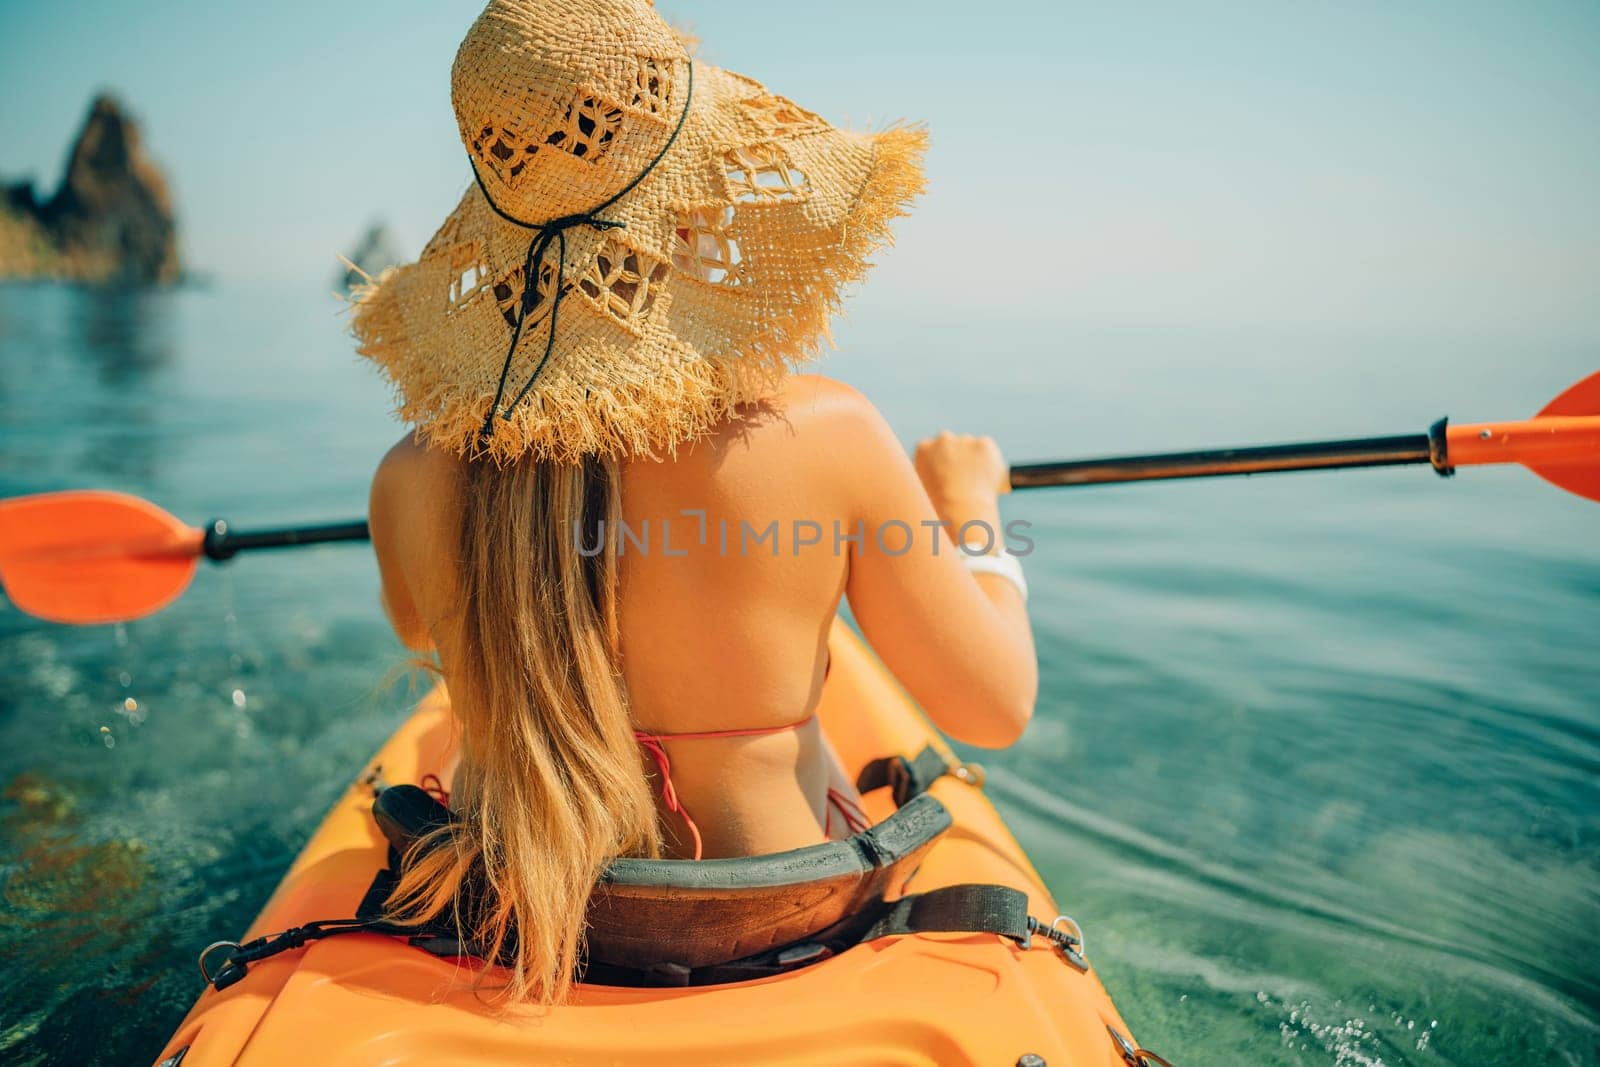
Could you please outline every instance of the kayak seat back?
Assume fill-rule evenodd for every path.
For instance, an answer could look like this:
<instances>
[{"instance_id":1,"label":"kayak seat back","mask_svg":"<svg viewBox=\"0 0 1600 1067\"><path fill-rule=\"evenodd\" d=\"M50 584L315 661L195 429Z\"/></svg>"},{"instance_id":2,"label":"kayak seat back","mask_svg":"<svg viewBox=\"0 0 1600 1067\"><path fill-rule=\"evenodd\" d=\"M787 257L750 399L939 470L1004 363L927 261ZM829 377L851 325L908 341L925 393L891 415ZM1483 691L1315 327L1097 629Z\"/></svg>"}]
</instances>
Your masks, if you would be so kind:
<instances>
[{"instance_id":1,"label":"kayak seat back","mask_svg":"<svg viewBox=\"0 0 1600 1067\"><path fill-rule=\"evenodd\" d=\"M924 794L879 823L846 839L769 855L699 861L618 859L601 876L590 902L588 939L590 960L637 970L672 964L694 968L736 960L796 943L870 911L882 901L898 899L933 844L952 824L948 811L935 799Z\"/></svg>"},{"instance_id":2,"label":"kayak seat back","mask_svg":"<svg viewBox=\"0 0 1600 1067\"><path fill-rule=\"evenodd\" d=\"M775 854L711 860L617 859L598 880L588 911L587 969L591 977L618 984L676 984L675 978L747 960L758 969L786 969L829 956L880 916L886 903L900 898L925 855L953 823L947 810L932 795L917 795L880 823L848 838ZM424 834L453 822L450 810L417 786L392 786L381 791L373 803L374 818L392 847L392 864L399 865ZM475 955L447 931L417 942L443 955ZM379 877L362 908L369 915L378 913L396 874L390 870Z\"/></svg>"}]
</instances>

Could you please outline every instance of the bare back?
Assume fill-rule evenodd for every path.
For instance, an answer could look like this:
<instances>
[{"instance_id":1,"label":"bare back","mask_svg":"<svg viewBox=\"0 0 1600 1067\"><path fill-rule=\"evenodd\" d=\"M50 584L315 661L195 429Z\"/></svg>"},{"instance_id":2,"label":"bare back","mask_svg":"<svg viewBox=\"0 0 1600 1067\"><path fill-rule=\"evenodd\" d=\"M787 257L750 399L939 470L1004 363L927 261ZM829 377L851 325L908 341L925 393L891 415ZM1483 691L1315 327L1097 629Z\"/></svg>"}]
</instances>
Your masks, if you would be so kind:
<instances>
[{"instance_id":1,"label":"bare back","mask_svg":"<svg viewBox=\"0 0 1600 1067\"><path fill-rule=\"evenodd\" d=\"M900 556L876 550L875 531L885 522L933 523L937 514L904 452L866 400L849 388L818 376L794 376L778 394L670 460L630 460L622 465L619 610L624 681L637 727L662 734L779 727L807 720L820 696L827 669L827 634L846 593L867 637L943 728L978 744L1009 743L1032 710L1032 646L1014 589L977 581L961 567L947 538L940 554L930 524ZM707 857L770 852L823 841L828 785L844 785L815 722L798 729L754 737L667 742L676 792L700 825ZM388 454L374 482L371 515L387 606L403 641L422 649L449 638L440 623L456 601L455 544L459 522L460 462L417 445L407 438ZM459 650L437 644L447 681ZM662 819L670 839L677 827Z\"/></svg>"}]
</instances>

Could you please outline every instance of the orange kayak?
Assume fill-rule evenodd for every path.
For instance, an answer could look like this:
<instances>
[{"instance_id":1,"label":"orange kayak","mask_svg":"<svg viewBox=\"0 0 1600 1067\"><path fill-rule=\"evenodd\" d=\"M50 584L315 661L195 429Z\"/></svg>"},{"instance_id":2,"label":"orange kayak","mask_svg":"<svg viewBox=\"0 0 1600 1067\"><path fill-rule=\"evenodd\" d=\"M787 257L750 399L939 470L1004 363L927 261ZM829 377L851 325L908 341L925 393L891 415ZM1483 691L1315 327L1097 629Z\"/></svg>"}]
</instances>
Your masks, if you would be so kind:
<instances>
[{"instance_id":1,"label":"orange kayak","mask_svg":"<svg viewBox=\"0 0 1600 1067\"><path fill-rule=\"evenodd\" d=\"M880 937L805 968L755 980L689 988L630 988L580 984L569 1002L546 1012L488 1002L471 988L472 972L457 961L436 957L397 938L364 932L320 941L254 963L241 980L219 992L207 986L158 1058L167 1067L309 1063L333 1065L670 1064L724 1063L1122 1067L1145 1062L1093 970L1079 970L1042 936L1027 948L994 934L922 934ZM242 940L353 913L387 858L387 843L372 819L372 780L413 784L431 772L447 781L452 762L447 698L437 689L397 731L329 813ZM832 635L832 666L818 715L851 775L870 760L889 754L913 755L930 744L950 755L932 727L870 651L841 623ZM1031 914L1049 920L1060 912L1019 845L974 780L944 776L928 791L949 810L954 827L936 842L912 882L915 891L978 881L1008 885L1027 894ZM893 802L882 789L866 796L868 814L878 820L893 811Z\"/></svg>"}]
</instances>

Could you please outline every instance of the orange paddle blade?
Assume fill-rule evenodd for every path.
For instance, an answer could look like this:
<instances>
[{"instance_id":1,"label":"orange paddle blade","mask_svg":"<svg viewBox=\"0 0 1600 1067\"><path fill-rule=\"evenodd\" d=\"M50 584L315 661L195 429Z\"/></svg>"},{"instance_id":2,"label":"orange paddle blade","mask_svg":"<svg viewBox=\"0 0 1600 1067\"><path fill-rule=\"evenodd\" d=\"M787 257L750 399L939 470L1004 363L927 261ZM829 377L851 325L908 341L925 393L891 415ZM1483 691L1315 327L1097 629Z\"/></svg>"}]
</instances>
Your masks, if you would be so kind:
<instances>
[{"instance_id":1,"label":"orange paddle blade","mask_svg":"<svg viewBox=\"0 0 1600 1067\"><path fill-rule=\"evenodd\" d=\"M1535 418L1516 422L1474 424L1449 427L1447 449L1450 465L1467 465L1518 462L1552 484L1588 499L1600 501L1600 371L1571 386L1547 405Z\"/></svg>"},{"instance_id":2,"label":"orange paddle blade","mask_svg":"<svg viewBox=\"0 0 1600 1067\"><path fill-rule=\"evenodd\" d=\"M123 622L153 613L176 599L191 581L201 549L202 531L191 528L150 503L129 495L103 491L73 491L33 495L0 501L0 584L17 609L51 621L80 624Z\"/></svg>"},{"instance_id":3,"label":"orange paddle blade","mask_svg":"<svg viewBox=\"0 0 1600 1067\"><path fill-rule=\"evenodd\" d=\"M1590 451L1587 462L1543 464L1530 467L1536 474L1555 485L1593 500L1600 501L1600 445ZM1557 397L1539 413L1539 418L1556 417L1600 417L1600 371L1575 384Z\"/></svg>"}]
</instances>

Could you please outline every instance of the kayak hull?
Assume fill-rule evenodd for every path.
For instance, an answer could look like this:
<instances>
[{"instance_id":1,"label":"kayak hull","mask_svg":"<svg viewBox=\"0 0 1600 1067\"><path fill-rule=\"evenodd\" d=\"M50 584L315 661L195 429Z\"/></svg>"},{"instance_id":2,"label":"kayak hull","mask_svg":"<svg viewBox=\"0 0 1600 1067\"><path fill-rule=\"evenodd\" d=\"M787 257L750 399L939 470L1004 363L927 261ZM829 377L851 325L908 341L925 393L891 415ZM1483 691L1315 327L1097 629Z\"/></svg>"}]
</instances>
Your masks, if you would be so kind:
<instances>
[{"instance_id":1,"label":"kayak hull","mask_svg":"<svg viewBox=\"0 0 1600 1067\"><path fill-rule=\"evenodd\" d=\"M253 964L245 978L221 992L206 988L157 1060L187 1048L183 1067L223 1064L278 1065L308 1058L329 1067L419 1064L697 1064L727 1062L786 1064L1011 1065L1029 1053L1054 1066L1125 1063L1106 1027L1128 1031L1094 973L1078 971L1041 937L1027 951L993 934L949 934L883 938L802 970L751 982L687 989L578 986L570 1001L552 1009L494 1003L472 989L476 969L377 934L335 937ZM452 762L448 699L441 688L425 699L330 811L243 939L317 920L350 916L386 858L386 844L370 816L372 774L396 785L447 772ZM832 666L817 715L851 775L872 757L914 753L940 739L891 676L842 624L832 637ZM934 847L909 887L915 892L972 881L1003 883L1027 893L1032 914L1048 921L1058 910L1025 854L977 786L946 776L930 789L952 814L954 826ZM868 814L884 818L892 801L880 793L867 797Z\"/></svg>"}]
</instances>

